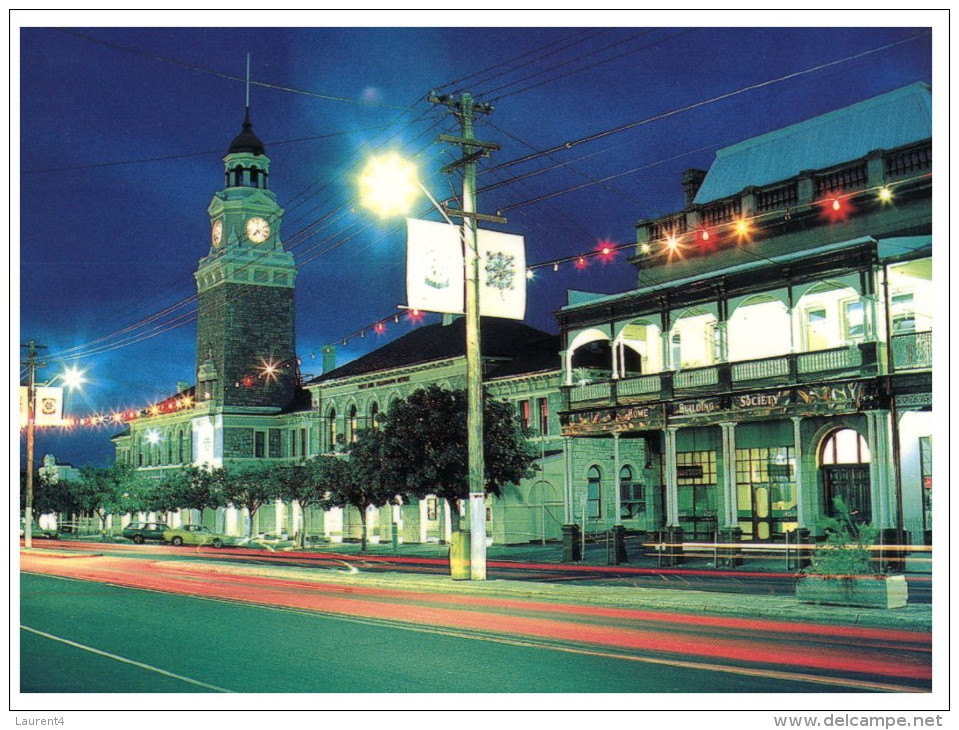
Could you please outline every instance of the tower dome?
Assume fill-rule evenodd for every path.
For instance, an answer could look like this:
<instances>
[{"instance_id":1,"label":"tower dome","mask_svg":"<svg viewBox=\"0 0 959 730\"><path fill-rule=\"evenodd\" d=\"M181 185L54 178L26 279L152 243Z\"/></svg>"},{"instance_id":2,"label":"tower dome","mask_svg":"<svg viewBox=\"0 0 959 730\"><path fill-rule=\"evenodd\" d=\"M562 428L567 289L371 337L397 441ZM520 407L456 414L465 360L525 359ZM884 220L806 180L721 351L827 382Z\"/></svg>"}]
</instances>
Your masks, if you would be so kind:
<instances>
[{"instance_id":1,"label":"tower dome","mask_svg":"<svg viewBox=\"0 0 959 730\"><path fill-rule=\"evenodd\" d=\"M246 153L257 155L265 155L265 148L263 143L252 130L252 124L249 113L249 107L247 107L244 121L242 125L242 130L233 140L228 150L228 154Z\"/></svg>"}]
</instances>

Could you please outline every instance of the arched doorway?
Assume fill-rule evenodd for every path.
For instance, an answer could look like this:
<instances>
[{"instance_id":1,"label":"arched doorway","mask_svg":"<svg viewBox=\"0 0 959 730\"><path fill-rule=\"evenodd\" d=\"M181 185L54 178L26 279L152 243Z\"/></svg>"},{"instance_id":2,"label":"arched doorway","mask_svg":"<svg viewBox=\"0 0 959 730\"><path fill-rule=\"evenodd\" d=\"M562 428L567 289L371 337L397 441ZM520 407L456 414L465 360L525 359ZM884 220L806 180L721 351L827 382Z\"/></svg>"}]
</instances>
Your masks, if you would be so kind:
<instances>
[{"instance_id":1,"label":"arched doorway","mask_svg":"<svg viewBox=\"0 0 959 730\"><path fill-rule=\"evenodd\" d=\"M824 513L831 516L836 516L835 498L840 497L847 507L850 515L855 522L868 523L872 518L870 482L870 453L865 438L852 428L844 428L831 432L824 441L820 453L820 467L823 477L824 499Z\"/></svg>"}]
</instances>

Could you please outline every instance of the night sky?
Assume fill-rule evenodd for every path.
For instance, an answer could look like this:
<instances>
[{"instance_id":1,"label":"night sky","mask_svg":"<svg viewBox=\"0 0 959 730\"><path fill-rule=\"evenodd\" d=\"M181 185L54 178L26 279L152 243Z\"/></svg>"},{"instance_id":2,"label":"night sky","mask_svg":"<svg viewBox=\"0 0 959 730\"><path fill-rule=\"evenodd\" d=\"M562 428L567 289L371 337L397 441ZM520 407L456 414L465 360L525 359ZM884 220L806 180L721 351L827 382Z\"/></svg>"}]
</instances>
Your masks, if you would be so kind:
<instances>
[{"instance_id":1,"label":"night sky","mask_svg":"<svg viewBox=\"0 0 959 730\"><path fill-rule=\"evenodd\" d=\"M528 263L536 264L591 251L604 239L621 246L635 239L635 221L681 209L680 174L686 167L708 168L718 148L917 81L932 82L932 34L929 28L689 28L680 14L658 27L577 27L576 22L649 22L649 14L575 15L563 27L449 28L145 28L134 12L120 28L93 27L106 16L77 14L71 28L48 12L12 32L12 105L20 197L12 205L14 240L19 231L19 333L13 332L12 355L30 338L47 346L41 380L54 376L64 363L77 364L91 382L67 400L67 415L77 417L145 406L175 392L177 381L195 382L195 268L211 243L207 205L223 184L222 158L243 120L247 53L251 53L251 118L272 162L270 186L286 210L282 238L297 261L297 345L304 375L320 374L320 347L336 342L340 365L409 330L405 322L342 344L343 338L392 314L405 302L405 229L401 219L380 221L356 203L356 179L370 153L394 150L415 158L425 185L441 200L460 182L437 173L455 150L434 141L439 133L458 134L458 125L446 111L425 101L428 91L469 92L496 109L477 123L476 136L503 145L479 166L479 211L507 215L506 231L526 236ZM567 288L612 293L635 286L636 274L622 250L613 262L539 269L528 293L527 323L555 333L554 312L565 303ZM48 453L73 464L110 462L115 426L39 433L36 459ZM431 14L429 22L463 23L467 17ZM555 16L516 15L531 26ZM426 202L414 214L437 220ZM897 21L922 22L921 14L897 16ZM406 15L394 25L414 24L420 16ZM322 12L306 18L325 24Z\"/></svg>"}]
</instances>

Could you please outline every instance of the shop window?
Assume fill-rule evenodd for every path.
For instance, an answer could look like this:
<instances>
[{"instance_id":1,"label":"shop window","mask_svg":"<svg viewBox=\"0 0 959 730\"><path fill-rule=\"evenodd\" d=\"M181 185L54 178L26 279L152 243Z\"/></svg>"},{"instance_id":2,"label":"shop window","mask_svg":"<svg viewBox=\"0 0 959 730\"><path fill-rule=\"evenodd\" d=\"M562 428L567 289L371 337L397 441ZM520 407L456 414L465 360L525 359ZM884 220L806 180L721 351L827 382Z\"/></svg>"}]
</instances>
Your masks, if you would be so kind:
<instances>
[{"instance_id":1,"label":"shop window","mask_svg":"<svg viewBox=\"0 0 959 730\"><path fill-rule=\"evenodd\" d=\"M621 510L621 518L626 519L636 517L645 511L645 487L643 483L635 481L633 469L629 466L623 466L620 471L619 482Z\"/></svg>"},{"instance_id":2,"label":"shop window","mask_svg":"<svg viewBox=\"0 0 959 730\"><path fill-rule=\"evenodd\" d=\"M588 469L587 476L586 515L587 519L599 519L601 515L601 473L597 466L593 466Z\"/></svg>"},{"instance_id":3,"label":"shop window","mask_svg":"<svg viewBox=\"0 0 959 730\"><path fill-rule=\"evenodd\" d=\"M677 480L678 514L680 524L694 539L711 540L717 527L716 486L716 455L714 451L696 451L694 452L678 452L676 456L677 466Z\"/></svg>"},{"instance_id":4,"label":"shop window","mask_svg":"<svg viewBox=\"0 0 959 730\"><path fill-rule=\"evenodd\" d=\"M736 472L738 512L739 525L745 537L764 540L774 533L781 534L795 528L797 516L797 491L795 481L796 472L794 448L785 446L736 449Z\"/></svg>"},{"instance_id":5,"label":"shop window","mask_svg":"<svg viewBox=\"0 0 959 730\"><path fill-rule=\"evenodd\" d=\"M859 300L849 300L842 303L844 337L848 341L862 340L865 336L865 321L863 303Z\"/></svg>"},{"instance_id":6,"label":"shop window","mask_svg":"<svg viewBox=\"0 0 959 730\"><path fill-rule=\"evenodd\" d=\"M539 423L540 432L543 437L549 435L549 417L548 398L544 397L538 399Z\"/></svg>"},{"instance_id":7,"label":"shop window","mask_svg":"<svg viewBox=\"0 0 959 730\"><path fill-rule=\"evenodd\" d=\"M438 506L438 502L437 498L431 497L426 500L427 510L427 520L431 521L435 521L437 518Z\"/></svg>"}]
</instances>

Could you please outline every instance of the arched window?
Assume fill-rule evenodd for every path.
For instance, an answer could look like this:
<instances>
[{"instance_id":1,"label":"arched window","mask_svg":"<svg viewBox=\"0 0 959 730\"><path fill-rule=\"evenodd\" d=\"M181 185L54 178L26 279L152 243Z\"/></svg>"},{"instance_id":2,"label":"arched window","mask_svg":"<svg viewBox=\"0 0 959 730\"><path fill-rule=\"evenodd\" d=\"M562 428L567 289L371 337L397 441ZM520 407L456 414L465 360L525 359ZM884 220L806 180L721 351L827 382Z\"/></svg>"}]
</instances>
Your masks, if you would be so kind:
<instances>
[{"instance_id":1,"label":"arched window","mask_svg":"<svg viewBox=\"0 0 959 730\"><path fill-rule=\"evenodd\" d=\"M177 440L178 444L177 451L177 462L182 464L184 461L184 435L182 430L178 430L177 435Z\"/></svg>"},{"instance_id":2,"label":"arched window","mask_svg":"<svg viewBox=\"0 0 959 730\"><path fill-rule=\"evenodd\" d=\"M357 408L355 404L350 407L349 412L347 441L352 444L356 442L358 437L358 429Z\"/></svg>"},{"instance_id":3,"label":"arched window","mask_svg":"<svg viewBox=\"0 0 959 730\"><path fill-rule=\"evenodd\" d=\"M868 446L864 437L853 429L845 428L836 431L829 435L823 444L821 455L821 465L847 464L864 464L870 462L870 454Z\"/></svg>"},{"instance_id":4,"label":"arched window","mask_svg":"<svg viewBox=\"0 0 959 730\"><path fill-rule=\"evenodd\" d=\"M872 517L870 470L870 453L865 438L853 429L845 428L833 432L824 440L820 454L821 469L823 484L824 511L831 516L846 515L855 522L868 523ZM844 507L840 507L840 500Z\"/></svg>"},{"instance_id":5,"label":"arched window","mask_svg":"<svg viewBox=\"0 0 959 730\"><path fill-rule=\"evenodd\" d=\"M601 515L601 473L598 467L592 465L587 472L587 492L586 515L587 519L598 519Z\"/></svg>"},{"instance_id":6,"label":"arched window","mask_svg":"<svg viewBox=\"0 0 959 730\"><path fill-rule=\"evenodd\" d=\"M377 430L378 426L378 418L379 410L377 402L373 402L370 407L370 426L373 430Z\"/></svg>"},{"instance_id":7,"label":"arched window","mask_svg":"<svg viewBox=\"0 0 959 730\"><path fill-rule=\"evenodd\" d=\"M328 413L328 422L327 426L328 434L328 451L334 451L336 444L336 412L335 408L331 408Z\"/></svg>"}]
</instances>

